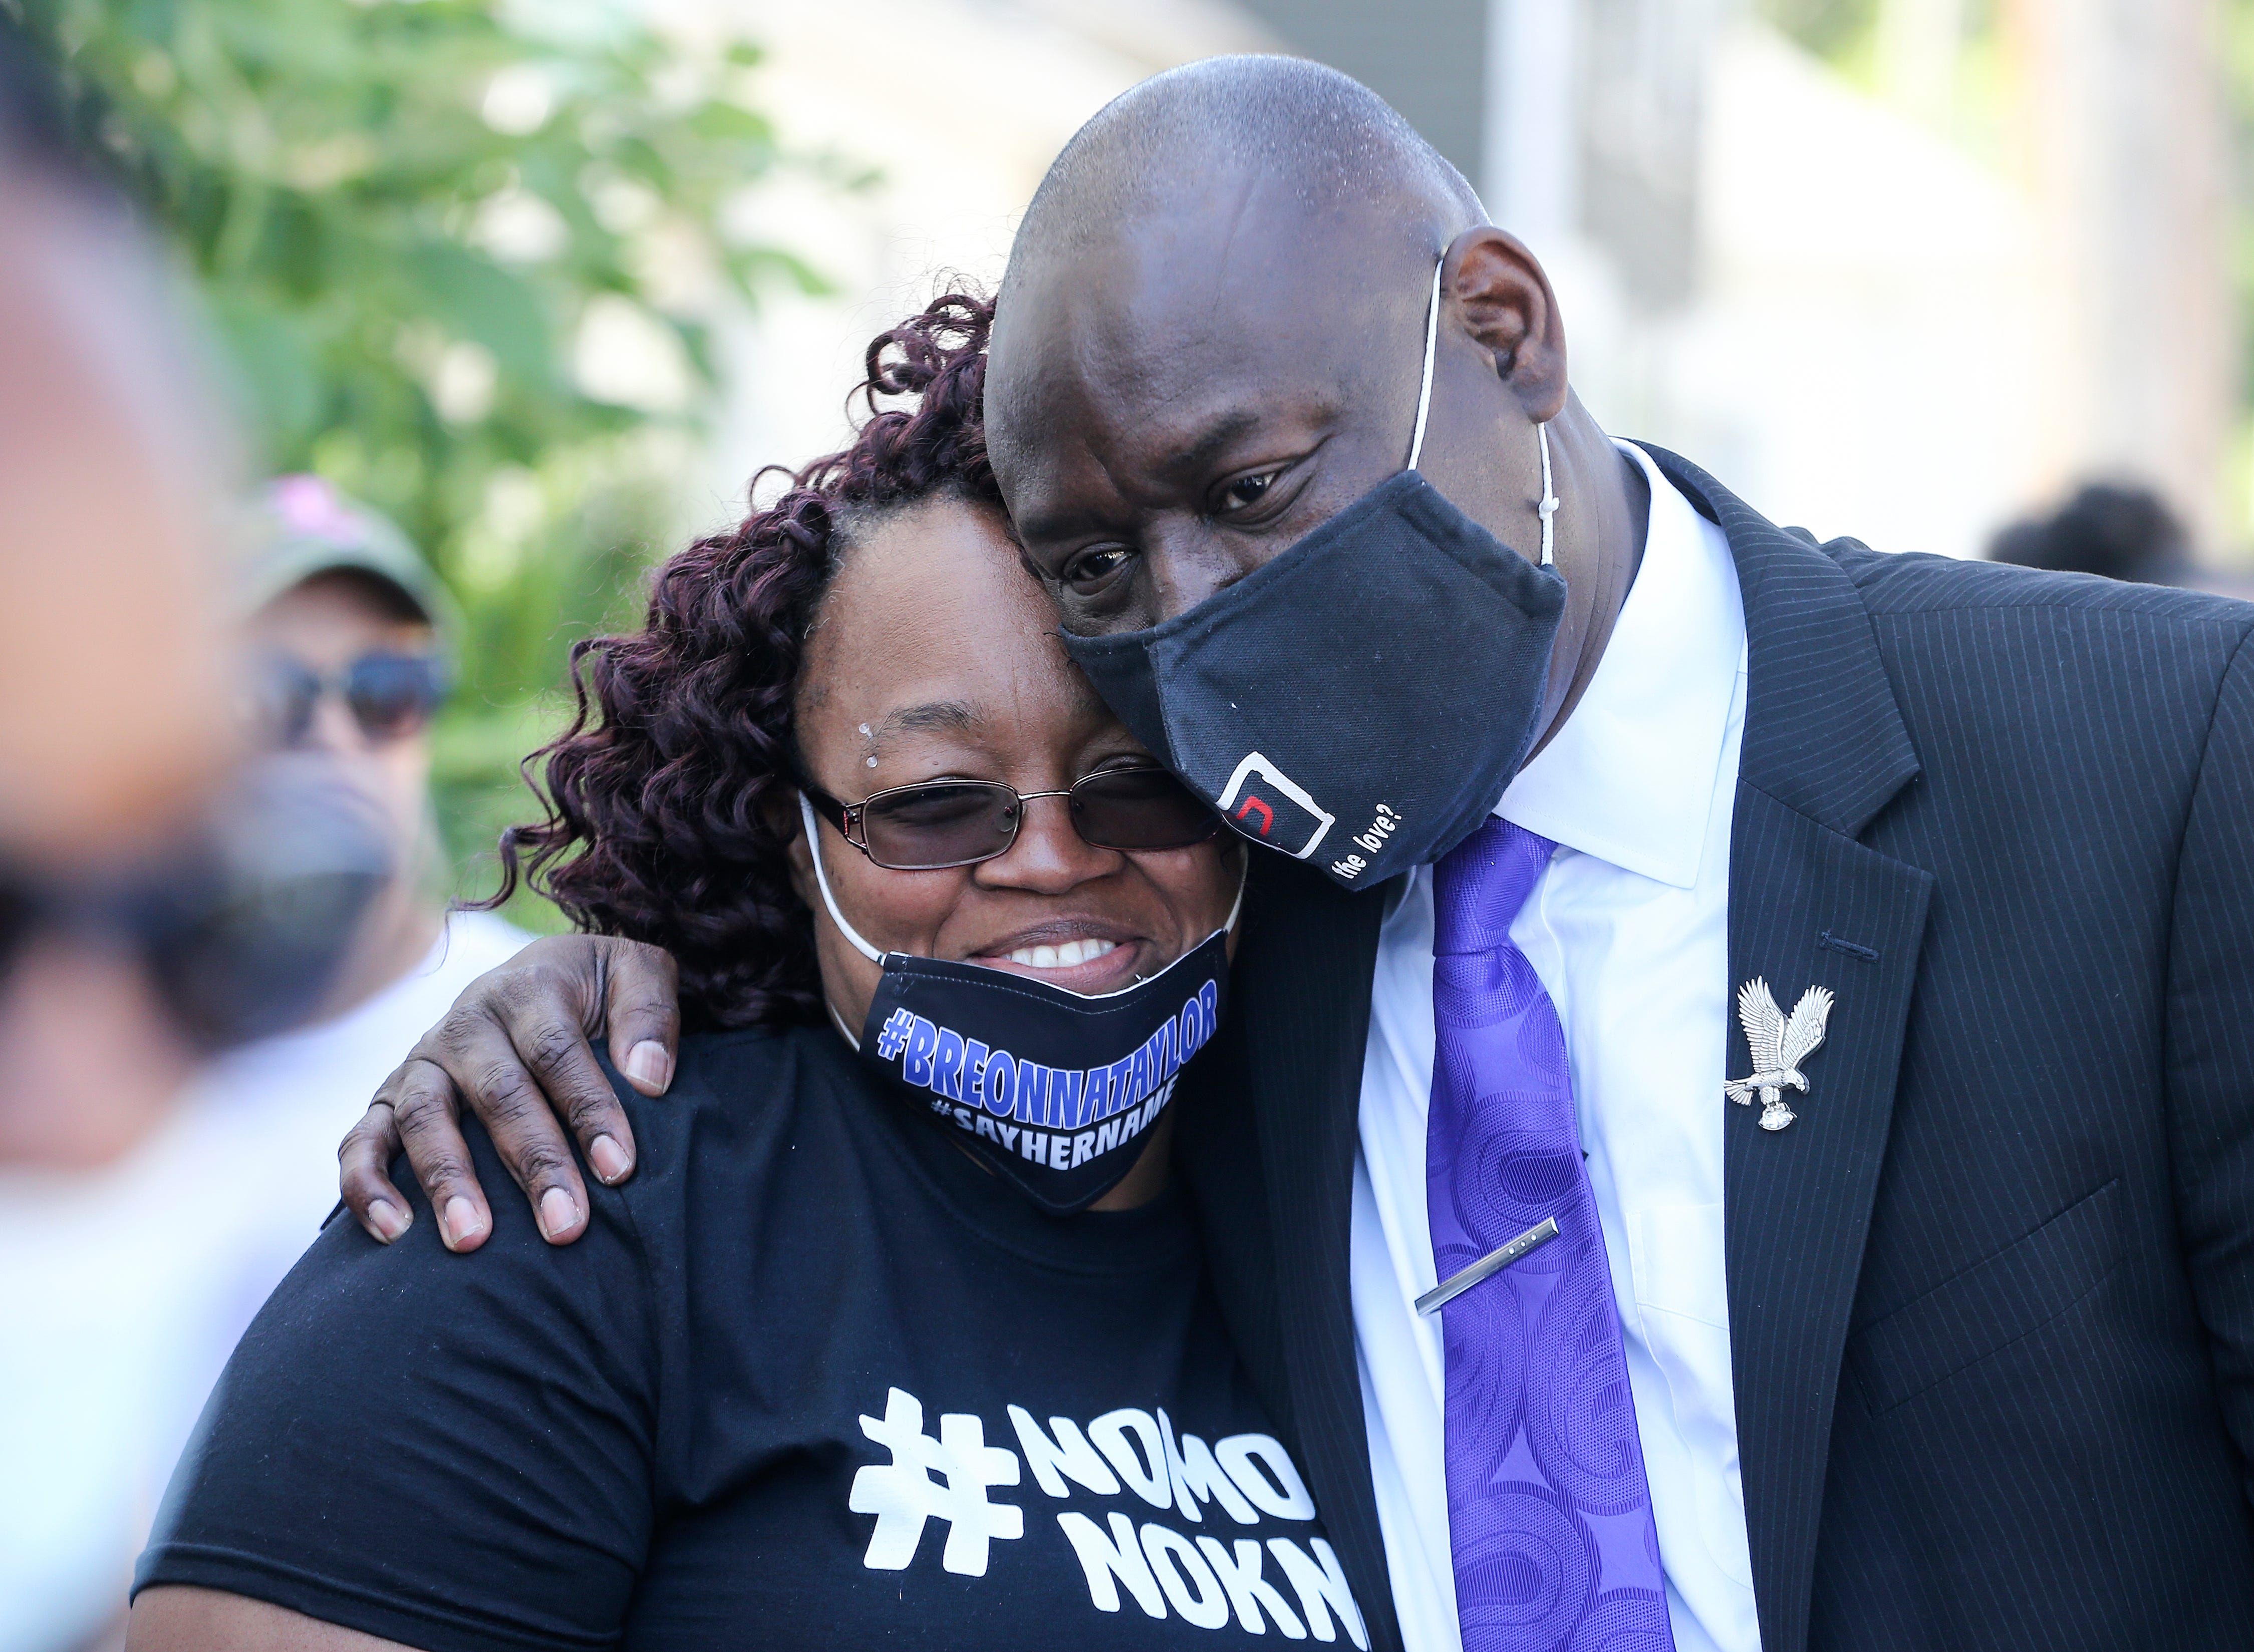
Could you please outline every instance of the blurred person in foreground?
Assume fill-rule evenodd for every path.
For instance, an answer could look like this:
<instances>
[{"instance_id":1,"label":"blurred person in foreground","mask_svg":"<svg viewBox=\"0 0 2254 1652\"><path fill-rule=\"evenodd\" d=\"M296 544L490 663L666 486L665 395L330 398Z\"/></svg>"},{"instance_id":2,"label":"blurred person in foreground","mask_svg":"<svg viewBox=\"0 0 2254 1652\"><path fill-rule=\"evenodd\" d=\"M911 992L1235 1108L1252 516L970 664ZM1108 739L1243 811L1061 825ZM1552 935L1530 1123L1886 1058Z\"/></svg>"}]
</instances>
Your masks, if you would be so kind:
<instances>
[{"instance_id":1,"label":"blurred person in foreground","mask_svg":"<svg viewBox=\"0 0 2254 1652\"><path fill-rule=\"evenodd\" d=\"M113 1187L164 1140L200 1052L191 1031L169 1010L131 915L109 896L164 852L221 774L229 751L216 554L224 457L210 452L208 410L190 389L152 259L114 200L78 169L27 49L0 18L0 1652L54 1652L91 1643L114 1617L147 1477L136 1474L150 1379L136 1365L164 1291L137 1255L107 1242L117 1223L84 1222L89 1190ZM165 1197L153 1179L131 1189L145 1200ZM194 1226L181 1212L171 1226L185 1240Z\"/></svg>"},{"instance_id":2,"label":"blurred person in foreground","mask_svg":"<svg viewBox=\"0 0 2254 1652\"><path fill-rule=\"evenodd\" d=\"M239 770L229 705L222 544L233 456L162 265L114 192L74 159L59 98L10 24L0 17L0 1652L68 1652L116 1633L129 1564L166 1465L185 1386L175 1354L200 1334L211 1244L225 1235L236 1182L184 1090L213 1050L286 1024L323 990L345 933L374 879L381 847L323 768ZM295 822L277 836L276 808Z\"/></svg>"},{"instance_id":3,"label":"blurred person in foreground","mask_svg":"<svg viewBox=\"0 0 2254 1652\"><path fill-rule=\"evenodd\" d=\"M984 412L998 485L1073 654L1130 729L1266 853L1254 856L1229 1020L1186 1087L1176 1149L1233 1339L1306 1474L1376 1648L1821 1652L2238 1652L2254 1633L2254 608L2197 593L1870 549L1779 527L1684 458L1605 433L1570 388L1565 330L1544 268L1398 115L1342 75L1289 59L1211 59L1125 93L1070 140L1023 217L997 307ZM604 1023L644 1094L663 1090L674 1036L672 971L632 939L557 937L479 987L386 1088L346 1165L361 1208L380 1194L398 1125L437 1203L476 1196L452 1110L466 1096L536 1207L586 1208L562 1124L523 1102L535 1082L630 1167L634 1133L580 1034Z\"/></svg>"},{"instance_id":4,"label":"blurred person in foreground","mask_svg":"<svg viewBox=\"0 0 2254 1652\"><path fill-rule=\"evenodd\" d=\"M193 1055L128 948L111 943L100 924L56 920L60 904L86 907L113 872L158 852L216 781L229 752L216 551L226 454L213 451L211 410L197 394L155 262L118 204L72 158L52 95L12 27L0 17L0 936L7 972L0 977L0 1164L83 1169L116 1160L158 1125L190 1070Z\"/></svg>"}]
</instances>

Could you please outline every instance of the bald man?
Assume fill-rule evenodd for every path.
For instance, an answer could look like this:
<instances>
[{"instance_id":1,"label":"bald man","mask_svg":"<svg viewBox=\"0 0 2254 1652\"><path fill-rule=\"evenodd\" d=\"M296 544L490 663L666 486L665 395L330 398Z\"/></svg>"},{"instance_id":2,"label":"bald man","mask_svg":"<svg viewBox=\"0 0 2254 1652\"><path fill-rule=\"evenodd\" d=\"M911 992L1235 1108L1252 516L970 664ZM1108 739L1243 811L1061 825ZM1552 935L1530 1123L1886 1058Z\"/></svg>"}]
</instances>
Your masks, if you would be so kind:
<instances>
[{"instance_id":1,"label":"bald man","mask_svg":"<svg viewBox=\"0 0 2254 1652\"><path fill-rule=\"evenodd\" d=\"M1571 394L1563 321L1540 263L1379 99L1315 65L1253 58L1203 63L1146 81L1095 117L1056 161L1018 233L990 349L989 442L1018 532L1077 657L1126 721L1269 855L1256 857L1230 1023L1197 1075L1178 1144L1234 1335L1303 1460L1379 1648L2181 1648L2254 1645L2254 609L2193 595L1833 544L1774 526L1683 458L1609 438ZM485 982L393 1081L346 1158L355 1203L386 1198L396 1113L456 1249L473 1249L490 1218L451 1122L457 1085L488 1118L528 1194L585 1195L557 1126L518 1104L543 1086L613 1180L631 1172L631 1138L578 1034L601 1024L638 1088L663 1088L676 1020L667 962L627 942L572 938Z\"/></svg>"}]
</instances>

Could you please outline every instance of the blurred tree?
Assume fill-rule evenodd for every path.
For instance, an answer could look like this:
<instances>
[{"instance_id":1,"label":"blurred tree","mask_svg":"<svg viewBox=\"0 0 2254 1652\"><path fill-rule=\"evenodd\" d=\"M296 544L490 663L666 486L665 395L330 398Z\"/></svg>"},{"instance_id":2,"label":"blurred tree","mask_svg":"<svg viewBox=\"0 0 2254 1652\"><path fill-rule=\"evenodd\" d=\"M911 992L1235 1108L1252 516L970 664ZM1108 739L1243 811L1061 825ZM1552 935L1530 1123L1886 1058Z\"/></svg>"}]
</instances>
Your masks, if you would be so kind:
<instances>
[{"instance_id":1,"label":"blurred tree","mask_svg":"<svg viewBox=\"0 0 2254 1652\"><path fill-rule=\"evenodd\" d=\"M1882 8L1881 0L1755 0L1754 12L1815 55L1837 62L1851 57L1866 46L1876 31Z\"/></svg>"},{"instance_id":2,"label":"blurred tree","mask_svg":"<svg viewBox=\"0 0 2254 1652\"><path fill-rule=\"evenodd\" d=\"M2011 101L2021 89L2013 83L2005 46L2005 20L2013 9L2053 4L2056 0L1754 0L1754 13L1861 89L1993 166L2011 167Z\"/></svg>"},{"instance_id":3,"label":"blurred tree","mask_svg":"<svg viewBox=\"0 0 2254 1652\"><path fill-rule=\"evenodd\" d=\"M494 0L0 0L51 55L69 84L82 135L113 163L172 240L204 293L268 464L317 471L396 516L438 566L466 609L462 688L439 731L441 815L457 858L491 846L496 828L528 807L514 767L549 727L568 641L630 606L643 542L671 524L662 502L716 381L706 326L715 305L777 276L818 291L818 278L785 252L727 233L730 204L780 160L771 128L744 101L755 50L743 43L692 57L614 4Z\"/></svg>"}]
</instances>

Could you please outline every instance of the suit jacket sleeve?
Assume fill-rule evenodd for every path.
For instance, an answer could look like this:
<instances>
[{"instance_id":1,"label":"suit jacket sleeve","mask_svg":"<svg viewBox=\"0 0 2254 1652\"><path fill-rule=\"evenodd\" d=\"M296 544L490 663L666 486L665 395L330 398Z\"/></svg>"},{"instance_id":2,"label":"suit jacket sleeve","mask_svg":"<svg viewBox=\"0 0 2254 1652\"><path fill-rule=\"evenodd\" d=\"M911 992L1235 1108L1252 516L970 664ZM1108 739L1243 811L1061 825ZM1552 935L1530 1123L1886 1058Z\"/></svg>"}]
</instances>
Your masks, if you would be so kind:
<instances>
[{"instance_id":1,"label":"suit jacket sleeve","mask_svg":"<svg viewBox=\"0 0 2254 1652\"><path fill-rule=\"evenodd\" d=\"M2194 1294L2207 1327L2225 1421L2239 1450L2241 1479L2254 1500L2254 637L2241 644L2222 681L2186 828L2176 890L2168 990L2167 1073L2178 1220Z\"/></svg>"}]
</instances>

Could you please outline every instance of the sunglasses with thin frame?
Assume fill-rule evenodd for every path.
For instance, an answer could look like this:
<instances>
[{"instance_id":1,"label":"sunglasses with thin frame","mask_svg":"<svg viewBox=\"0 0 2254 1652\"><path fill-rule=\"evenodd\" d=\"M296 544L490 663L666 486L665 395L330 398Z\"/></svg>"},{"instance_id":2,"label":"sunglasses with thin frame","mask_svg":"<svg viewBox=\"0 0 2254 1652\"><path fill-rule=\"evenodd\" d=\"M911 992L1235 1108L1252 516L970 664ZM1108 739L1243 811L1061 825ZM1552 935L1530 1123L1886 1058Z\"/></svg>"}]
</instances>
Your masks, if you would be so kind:
<instances>
[{"instance_id":1,"label":"sunglasses with thin frame","mask_svg":"<svg viewBox=\"0 0 2254 1652\"><path fill-rule=\"evenodd\" d=\"M447 685L444 664L433 655L373 652L359 656L334 673L319 674L290 654L270 650L256 662L253 715L261 732L274 746L290 748L303 741L310 730L318 701L332 693L342 699L364 736L372 742L382 743L416 733L427 725L445 698Z\"/></svg>"},{"instance_id":2,"label":"sunglasses with thin frame","mask_svg":"<svg viewBox=\"0 0 2254 1652\"><path fill-rule=\"evenodd\" d=\"M1014 843L1028 802L1043 798L1065 797L1074 830L1090 846L1121 850L1161 850L1189 847L1215 836L1222 825L1218 816L1168 770L1153 767L1097 770L1063 790L1021 794L1001 781L949 780L887 788L855 803L844 803L808 783L801 786L810 806L839 830L845 840L880 868L907 871L937 870L974 864L1004 855Z\"/></svg>"}]
</instances>

